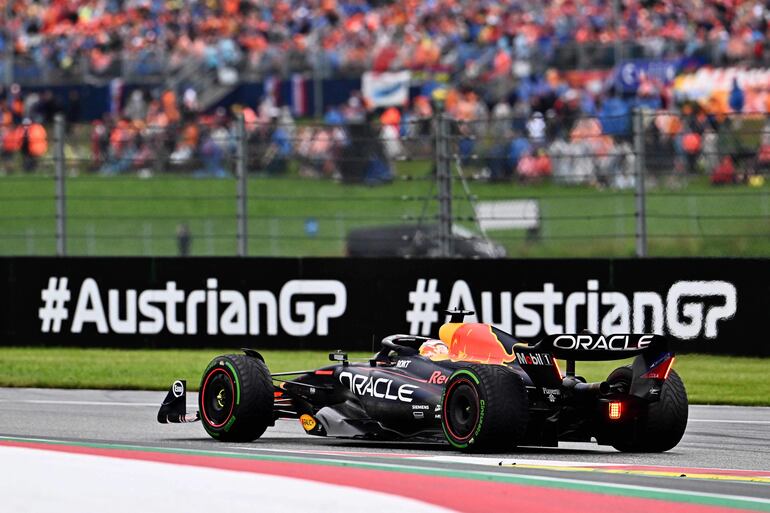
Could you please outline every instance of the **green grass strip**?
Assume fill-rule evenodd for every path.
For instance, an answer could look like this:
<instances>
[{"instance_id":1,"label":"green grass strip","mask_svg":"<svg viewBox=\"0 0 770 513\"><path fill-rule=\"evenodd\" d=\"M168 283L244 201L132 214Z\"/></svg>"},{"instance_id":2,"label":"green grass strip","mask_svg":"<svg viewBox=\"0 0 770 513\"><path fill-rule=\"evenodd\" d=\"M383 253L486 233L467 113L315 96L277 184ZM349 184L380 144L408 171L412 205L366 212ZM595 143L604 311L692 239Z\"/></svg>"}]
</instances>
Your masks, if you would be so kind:
<instances>
[{"instance_id":1,"label":"green grass strip","mask_svg":"<svg viewBox=\"0 0 770 513\"><path fill-rule=\"evenodd\" d=\"M191 390L197 389L200 377L209 362L218 355L241 352L237 348L227 349L88 349L68 347L0 347L0 387L83 388L114 389L166 390L175 379L187 379ZM674 367L684 381L691 404L726 404L750 406L770 406L770 380L766 379L770 359L694 354L678 355ZM329 365L328 351L261 350L271 372L291 371L301 369L312 369ZM577 362L577 373L592 381L603 381L613 369L626 361ZM350 352L351 359L371 357L371 352Z\"/></svg>"},{"instance_id":2,"label":"green grass strip","mask_svg":"<svg viewBox=\"0 0 770 513\"><path fill-rule=\"evenodd\" d=\"M132 174L115 177L94 175L81 168L81 175L67 177L67 231L78 236L68 239L68 255L177 255L177 226L186 221L192 234L191 255L234 255L236 246L235 221L236 217L235 178L205 179L176 173L145 179ZM406 219L425 219L431 223L439 215L429 159L394 163L399 176L414 176L417 180L399 180L381 187L337 183L331 180L298 180L296 164L286 177L248 177L249 256L344 256L346 233L359 227L401 224ZM650 185L647 195L649 254L653 256L770 256L767 211L770 201L770 181L761 187L712 187L706 174L691 179L665 177ZM490 236L518 258L634 256L635 247L635 191L546 182L536 184L472 182L468 185L477 202L536 198L542 215L540 239L534 240L523 229L491 230ZM2 212L0 233L14 235L0 243L0 255L55 255L53 228L55 218L54 180L18 175L0 178ZM473 202L458 198L452 205L457 219L474 219ZM315 218L319 227L316 236L307 235L304 221ZM461 226L476 229L472 221L458 221ZM10 198L28 198L24 201L6 201ZM83 162L90 161L86 148Z\"/></svg>"},{"instance_id":3,"label":"green grass strip","mask_svg":"<svg viewBox=\"0 0 770 513\"><path fill-rule=\"evenodd\" d=\"M768 499L680 490L668 490L662 488L590 481L556 477L515 474L488 471L458 470L409 466L391 463L378 463L359 461L344 461L321 458L317 459L300 456L252 454L220 452L192 449L150 447L125 444L115 444L88 442L74 442L28 438L0 436L0 440L7 440L13 442L21 442L115 450L123 450L227 458L249 460L308 464L335 467L375 470L415 475L421 475L496 482L518 485L535 486L600 494L733 508L754 511L770 511L770 503Z\"/></svg>"}]
</instances>

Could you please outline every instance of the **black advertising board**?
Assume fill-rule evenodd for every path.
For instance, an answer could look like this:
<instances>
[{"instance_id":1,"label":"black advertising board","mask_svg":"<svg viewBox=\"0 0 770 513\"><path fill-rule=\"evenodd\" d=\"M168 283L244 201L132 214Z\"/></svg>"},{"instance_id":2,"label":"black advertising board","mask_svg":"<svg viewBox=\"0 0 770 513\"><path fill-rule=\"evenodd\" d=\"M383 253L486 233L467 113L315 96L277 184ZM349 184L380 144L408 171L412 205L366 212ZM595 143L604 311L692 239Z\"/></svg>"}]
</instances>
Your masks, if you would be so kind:
<instances>
[{"instance_id":1,"label":"black advertising board","mask_svg":"<svg viewBox=\"0 0 770 513\"><path fill-rule=\"evenodd\" d=\"M0 345L52 345L132 347L237 347L370 350L373 338L395 333L435 336L448 308L476 310L480 322L491 322L525 341L535 341L547 334L572 333L587 330L604 333L653 332L668 335L677 351L768 356L770 351L765 339L770 283L770 260L750 259L429 260L302 258L0 258Z\"/></svg>"}]
</instances>

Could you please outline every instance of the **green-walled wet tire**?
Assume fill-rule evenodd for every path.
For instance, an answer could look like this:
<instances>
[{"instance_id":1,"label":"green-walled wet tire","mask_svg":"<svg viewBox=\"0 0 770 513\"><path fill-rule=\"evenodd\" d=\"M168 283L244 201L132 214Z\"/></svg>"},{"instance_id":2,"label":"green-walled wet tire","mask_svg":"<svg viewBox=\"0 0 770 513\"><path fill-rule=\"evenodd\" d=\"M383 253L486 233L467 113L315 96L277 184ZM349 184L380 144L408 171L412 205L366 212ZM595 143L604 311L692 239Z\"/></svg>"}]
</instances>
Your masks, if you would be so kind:
<instances>
[{"instance_id":1,"label":"green-walled wet tire","mask_svg":"<svg viewBox=\"0 0 770 513\"><path fill-rule=\"evenodd\" d=\"M451 375L444 389L441 405L441 423L447 441L455 448L465 452L503 452L512 449L524 440L529 419L528 398L525 386L521 378L508 367L501 365L490 365L472 364L457 370Z\"/></svg>"},{"instance_id":2,"label":"green-walled wet tire","mask_svg":"<svg viewBox=\"0 0 770 513\"><path fill-rule=\"evenodd\" d=\"M268 368L263 361L246 355L232 354L219 356L211 361L203 374L198 400L201 420L207 433L217 440L229 442L247 442L259 438L269 426L273 424L273 395L274 389Z\"/></svg>"},{"instance_id":3,"label":"green-walled wet tire","mask_svg":"<svg viewBox=\"0 0 770 513\"><path fill-rule=\"evenodd\" d=\"M671 370L667 379L663 382L659 400L646 406L633 424L619 430L612 444L617 450L624 452L641 452L648 453L668 451L676 446L683 437L688 419L688 398L684 384L675 370ZM612 385L621 383L629 390L633 373L630 365L615 369L606 380Z\"/></svg>"}]
</instances>

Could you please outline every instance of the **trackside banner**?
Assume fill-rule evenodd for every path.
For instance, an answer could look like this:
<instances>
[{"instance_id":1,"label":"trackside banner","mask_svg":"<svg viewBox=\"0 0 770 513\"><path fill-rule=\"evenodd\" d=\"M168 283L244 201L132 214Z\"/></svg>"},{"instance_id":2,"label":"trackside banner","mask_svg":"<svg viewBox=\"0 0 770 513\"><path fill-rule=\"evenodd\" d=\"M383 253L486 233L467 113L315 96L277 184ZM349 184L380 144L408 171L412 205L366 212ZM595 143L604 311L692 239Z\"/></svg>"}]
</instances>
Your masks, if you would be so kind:
<instances>
[{"instance_id":1,"label":"trackside banner","mask_svg":"<svg viewBox=\"0 0 770 513\"><path fill-rule=\"evenodd\" d=\"M770 290L770 259L689 259L505 260L491 261L366 259L110 258L0 258L0 345L57 345L135 347L172 347L372 349L372 341L394 333L436 336L446 308L475 310L477 320L491 323L525 341L536 341L545 336L590 331L607 335L619 333L654 333L669 336L676 351L770 356L770 345L766 340Z\"/></svg>"}]
</instances>

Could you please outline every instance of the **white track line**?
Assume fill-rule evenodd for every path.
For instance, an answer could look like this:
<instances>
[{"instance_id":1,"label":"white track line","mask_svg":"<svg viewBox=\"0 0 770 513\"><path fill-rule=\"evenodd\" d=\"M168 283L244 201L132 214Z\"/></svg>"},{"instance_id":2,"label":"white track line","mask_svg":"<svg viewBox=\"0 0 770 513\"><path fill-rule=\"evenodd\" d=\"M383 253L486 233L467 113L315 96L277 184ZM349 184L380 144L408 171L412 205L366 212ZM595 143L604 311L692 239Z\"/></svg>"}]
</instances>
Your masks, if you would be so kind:
<instances>
[{"instance_id":1,"label":"white track line","mask_svg":"<svg viewBox=\"0 0 770 513\"><path fill-rule=\"evenodd\" d=\"M52 404L77 405L100 406L118 406L155 407L160 407L161 402L155 403L146 403L103 401L83 401L61 400L32 400L0 399L0 403L31 404Z\"/></svg>"},{"instance_id":2,"label":"white track line","mask_svg":"<svg viewBox=\"0 0 770 513\"><path fill-rule=\"evenodd\" d=\"M384 453L380 455L373 452L345 451L302 450L303 454L323 456L340 456L360 458L369 458L373 456L385 458L395 458L407 460L446 463L455 463L484 466L513 466L514 464L529 465L584 467L611 467L619 464L554 460L517 459L498 457L447 456L428 456L416 454L402 454L395 456ZM228 449L263 453L298 454L295 450L249 447L243 446L228 446Z\"/></svg>"},{"instance_id":3,"label":"white track line","mask_svg":"<svg viewBox=\"0 0 770 513\"><path fill-rule=\"evenodd\" d=\"M428 462L432 461L444 463L463 463L482 466L506 466L514 468L518 465L525 467L536 467L587 468L606 468L611 471L615 468L634 467L656 471L667 468L671 471L680 471L683 467L679 466L647 464L639 465L631 463L611 463L588 461L581 461L511 458L510 456L500 457L438 456L419 456L407 459ZM710 473L714 471L732 471L741 473L736 476L747 475L753 472L762 473L766 471L758 470L703 467L685 467L690 471L697 470L693 473Z\"/></svg>"},{"instance_id":4,"label":"white track line","mask_svg":"<svg viewBox=\"0 0 770 513\"><path fill-rule=\"evenodd\" d=\"M241 446L227 446L227 448L236 451L248 451L264 453L272 453L296 455L298 452L312 456L318 456L335 457L333 456L363 458L380 457L386 459L410 459L414 460L421 459L421 456L410 453L376 452L341 450L335 450L331 449L327 450L303 449L301 451L288 449L265 448ZM404 449L410 448L405 445Z\"/></svg>"},{"instance_id":5,"label":"white track line","mask_svg":"<svg viewBox=\"0 0 770 513\"><path fill-rule=\"evenodd\" d=\"M747 424L770 424L770 421L744 420L739 420L717 419L692 419L692 418L687 421L690 422L716 423L724 423Z\"/></svg>"},{"instance_id":6,"label":"white track line","mask_svg":"<svg viewBox=\"0 0 770 513\"><path fill-rule=\"evenodd\" d=\"M534 465L541 466L580 467L607 467L618 466L618 464L612 463L603 463L582 461L549 460L529 459L505 457L482 457L460 456L418 456L410 459L425 461L432 461L439 462L491 466L496 466Z\"/></svg>"}]
</instances>

